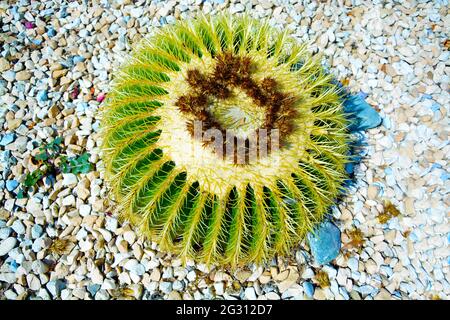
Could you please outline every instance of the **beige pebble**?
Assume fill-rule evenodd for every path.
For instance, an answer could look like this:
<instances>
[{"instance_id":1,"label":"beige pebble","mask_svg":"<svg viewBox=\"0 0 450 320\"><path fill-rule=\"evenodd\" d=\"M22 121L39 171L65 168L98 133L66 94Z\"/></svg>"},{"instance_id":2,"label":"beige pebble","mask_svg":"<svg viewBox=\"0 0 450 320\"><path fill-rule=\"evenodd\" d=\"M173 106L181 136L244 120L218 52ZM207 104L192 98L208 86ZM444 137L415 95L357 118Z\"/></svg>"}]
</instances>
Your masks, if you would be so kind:
<instances>
[{"instance_id":1,"label":"beige pebble","mask_svg":"<svg viewBox=\"0 0 450 320\"><path fill-rule=\"evenodd\" d=\"M378 188L376 186L370 185L368 188L368 199L371 199L372 200L376 198L378 193Z\"/></svg>"},{"instance_id":2,"label":"beige pebble","mask_svg":"<svg viewBox=\"0 0 450 320\"><path fill-rule=\"evenodd\" d=\"M10 64L9 63L6 59L2 57L1 59L0 57L0 72L2 72L8 70L10 68Z\"/></svg>"},{"instance_id":3,"label":"beige pebble","mask_svg":"<svg viewBox=\"0 0 450 320\"><path fill-rule=\"evenodd\" d=\"M409 215L414 215L415 211L414 206L414 202L413 198L409 197L406 197L404 200L405 213Z\"/></svg>"},{"instance_id":4,"label":"beige pebble","mask_svg":"<svg viewBox=\"0 0 450 320\"><path fill-rule=\"evenodd\" d=\"M22 81L29 80L31 77L31 73L28 71L21 71L16 74L16 80L18 81Z\"/></svg>"}]
</instances>

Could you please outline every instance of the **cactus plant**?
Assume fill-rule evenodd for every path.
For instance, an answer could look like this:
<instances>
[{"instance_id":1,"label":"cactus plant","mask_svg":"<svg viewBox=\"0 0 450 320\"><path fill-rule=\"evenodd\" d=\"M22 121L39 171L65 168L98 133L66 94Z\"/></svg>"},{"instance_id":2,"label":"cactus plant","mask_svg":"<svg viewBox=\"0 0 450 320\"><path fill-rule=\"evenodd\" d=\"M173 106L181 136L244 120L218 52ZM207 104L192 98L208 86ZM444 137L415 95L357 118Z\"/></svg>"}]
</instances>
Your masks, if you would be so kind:
<instances>
[{"instance_id":1,"label":"cactus plant","mask_svg":"<svg viewBox=\"0 0 450 320\"><path fill-rule=\"evenodd\" d=\"M157 242L162 249L178 254L184 261L191 259L209 264L234 265L265 262L276 254L286 254L296 245L322 220L340 192L345 178L349 136L346 117L343 113L339 89L321 65L320 57L311 55L306 45L298 43L288 33L275 30L267 22L254 20L248 17L201 17L161 28L150 37L140 42L116 76L102 110L102 155L106 178L114 194L119 215L136 226L144 236ZM208 131L213 132L213 139L206 139ZM256 137L261 133L266 133L265 139ZM256 149L249 148L256 140ZM196 131L196 124L202 128Z\"/></svg>"}]
</instances>

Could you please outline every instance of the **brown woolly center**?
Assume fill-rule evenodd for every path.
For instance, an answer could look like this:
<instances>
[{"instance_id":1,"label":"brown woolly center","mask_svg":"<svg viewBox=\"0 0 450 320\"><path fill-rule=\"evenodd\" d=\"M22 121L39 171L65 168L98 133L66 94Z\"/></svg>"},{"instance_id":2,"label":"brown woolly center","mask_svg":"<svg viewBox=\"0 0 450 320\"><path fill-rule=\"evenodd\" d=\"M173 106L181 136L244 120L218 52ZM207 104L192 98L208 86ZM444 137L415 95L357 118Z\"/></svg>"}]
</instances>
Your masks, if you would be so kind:
<instances>
[{"instance_id":1,"label":"brown woolly center","mask_svg":"<svg viewBox=\"0 0 450 320\"><path fill-rule=\"evenodd\" d=\"M179 97L176 102L176 106L189 120L187 124L188 130L192 136L201 139L205 145L215 142L218 133L221 137L220 146L216 145L216 152L231 158L234 164L239 164L249 163L252 147L260 157L270 152L275 144L281 146L285 145L286 139L294 129L294 120L297 115L295 107L296 100L294 95L282 92L280 86L274 78L267 77L258 82L251 77L255 67L249 56L236 56L229 52L224 52L216 57L213 72L205 74L196 69L188 69L186 79L190 89L186 94ZM238 135L233 129L245 126L249 119L255 124L250 133ZM200 136L195 133L196 127L201 123ZM207 135L209 139L204 135L211 129L216 135ZM221 110L215 108L220 102Z\"/></svg>"}]
</instances>

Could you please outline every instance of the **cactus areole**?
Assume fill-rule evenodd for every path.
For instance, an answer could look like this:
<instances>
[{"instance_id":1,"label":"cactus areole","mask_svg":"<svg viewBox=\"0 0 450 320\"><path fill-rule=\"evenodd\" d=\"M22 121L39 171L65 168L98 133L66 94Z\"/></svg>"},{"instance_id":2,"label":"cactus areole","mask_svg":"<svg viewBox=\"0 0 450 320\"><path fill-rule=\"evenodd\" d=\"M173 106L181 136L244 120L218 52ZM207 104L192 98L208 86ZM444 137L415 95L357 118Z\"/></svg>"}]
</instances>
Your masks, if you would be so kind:
<instances>
[{"instance_id":1,"label":"cactus areole","mask_svg":"<svg viewBox=\"0 0 450 320\"><path fill-rule=\"evenodd\" d=\"M300 44L284 32L275 31L267 23L244 17L221 16L214 18L198 18L164 27L138 45L116 76L102 110L102 157L105 168L105 175L114 194L118 214L138 228L141 234L158 243L162 249L177 254L182 258L216 265L239 265L252 262L261 263L278 254L287 254L321 221L340 192L345 181L349 134L339 92L330 75L322 68L319 58L310 54L304 44Z\"/></svg>"}]
</instances>

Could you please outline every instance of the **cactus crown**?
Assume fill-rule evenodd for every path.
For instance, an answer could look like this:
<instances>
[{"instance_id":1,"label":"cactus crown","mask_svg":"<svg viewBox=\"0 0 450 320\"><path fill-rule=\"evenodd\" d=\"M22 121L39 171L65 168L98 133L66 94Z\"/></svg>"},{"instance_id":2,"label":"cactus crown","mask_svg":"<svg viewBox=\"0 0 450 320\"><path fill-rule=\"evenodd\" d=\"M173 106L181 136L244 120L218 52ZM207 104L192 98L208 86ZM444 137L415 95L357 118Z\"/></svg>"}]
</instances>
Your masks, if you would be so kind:
<instances>
[{"instance_id":1,"label":"cactus crown","mask_svg":"<svg viewBox=\"0 0 450 320\"><path fill-rule=\"evenodd\" d=\"M143 235L158 242L163 249L179 254L183 258L209 263L233 265L266 261L276 253L285 254L319 223L339 193L346 176L344 167L347 160L349 135L337 88L321 66L320 59L309 54L306 45L298 44L285 32L277 32L266 23L243 17L222 16L217 18L199 18L164 27L148 39L142 41L119 71L102 112L102 146L105 175L114 193L120 216L136 225Z\"/></svg>"}]
</instances>

